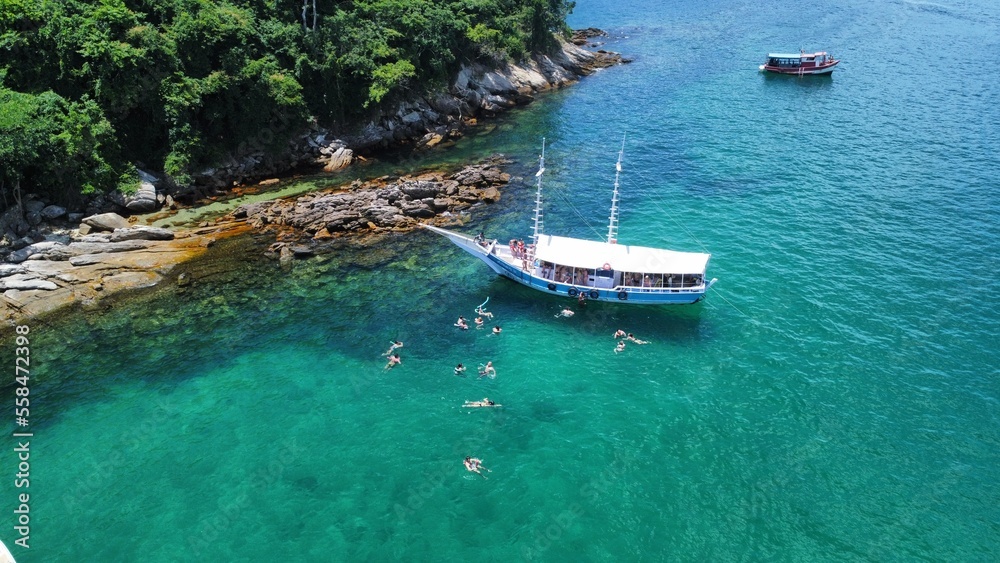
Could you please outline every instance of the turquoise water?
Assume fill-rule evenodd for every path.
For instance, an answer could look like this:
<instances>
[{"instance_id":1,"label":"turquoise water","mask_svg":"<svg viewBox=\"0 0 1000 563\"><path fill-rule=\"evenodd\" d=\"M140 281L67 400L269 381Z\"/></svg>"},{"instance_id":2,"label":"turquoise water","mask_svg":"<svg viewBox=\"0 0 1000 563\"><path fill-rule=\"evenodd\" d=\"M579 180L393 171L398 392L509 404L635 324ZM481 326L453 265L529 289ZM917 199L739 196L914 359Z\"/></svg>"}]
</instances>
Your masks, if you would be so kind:
<instances>
[{"instance_id":1,"label":"turquoise water","mask_svg":"<svg viewBox=\"0 0 1000 563\"><path fill-rule=\"evenodd\" d=\"M31 550L13 546L14 453L8 453L4 539L20 561L430 561L456 557L496 561L997 560L1000 556L1000 372L995 340L1000 331L1000 185L995 168L1000 141L1000 82L987 66L1000 41L1000 8L990 1L821 3L808 6L718 1L683 7L580 0L571 24L611 30L607 47L635 57L631 65L606 70L538 102L452 149L388 163L403 168L504 153L514 160L511 170L529 179L541 136L547 137L547 229L554 233L598 238L605 229L617 147L627 133L620 240L713 254L709 273L721 280L702 305L670 309L627 308L591 303L570 318L554 317L565 303L490 276L486 267L429 233L394 234L365 249L352 245L285 270L260 257L263 242L234 241L217 250L214 266L193 285L32 329ZM527 235L533 188L516 181L498 204L473 211L465 228L505 237ZM769 78L755 72L766 51L826 49L845 60L830 79ZM503 334L452 327L487 297ZM612 333L620 327L652 342L615 355ZM402 365L386 372L381 354L393 339L403 340ZM488 480L465 471L460 462L466 454L483 458ZM462 409L462 402L489 396L503 409ZM492 359L497 379L476 379L474 367ZM458 361L471 367L468 378L451 374Z\"/></svg>"}]
</instances>

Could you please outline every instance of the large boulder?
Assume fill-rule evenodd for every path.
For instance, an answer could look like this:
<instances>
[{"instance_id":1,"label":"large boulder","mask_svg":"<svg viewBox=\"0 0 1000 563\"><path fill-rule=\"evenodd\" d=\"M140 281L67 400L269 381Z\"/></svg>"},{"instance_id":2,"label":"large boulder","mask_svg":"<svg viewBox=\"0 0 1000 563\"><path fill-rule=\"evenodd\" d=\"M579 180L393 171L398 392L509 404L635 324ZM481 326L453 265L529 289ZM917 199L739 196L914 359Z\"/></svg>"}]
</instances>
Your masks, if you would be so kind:
<instances>
[{"instance_id":1,"label":"large boulder","mask_svg":"<svg viewBox=\"0 0 1000 563\"><path fill-rule=\"evenodd\" d=\"M94 230L101 231L113 231L119 228L127 228L131 226L126 219L115 213L108 212L83 218L82 223L89 226Z\"/></svg>"},{"instance_id":2,"label":"large boulder","mask_svg":"<svg viewBox=\"0 0 1000 563\"><path fill-rule=\"evenodd\" d=\"M109 237L110 242L117 242L133 240L172 240L174 237L174 233L168 229L158 227L144 226L131 226L133 227L115 229Z\"/></svg>"},{"instance_id":3,"label":"large boulder","mask_svg":"<svg viewBox=\"0 0 1000 563\"><path fill-rule=\"evenodd\" d=\"M41 217L47 220L52 220L57 219L66 215L68 211L63 207L55 205L50 205L43 208L40 212Z\"/></svg>"},{"instance_id":4,"label":"large boulder","mask_svg":"<svg viewBox=\"0 0 1000 563\"><path fill-rule=\"evenodd\" d=\"M345 168L350 165L353 159L353 151L345 147L340 147L331 154L324 167L324 171L329 172L333 172Z\"/></svg>"},{"instance_id":5,"label":"large boulder","mask_svg":"<svg viewBox=\"0 0 1000 563\"><path fill-rule=\"evenodd\" d=\"M130 211L136 213L145 213L155 211L158 205L155 187L152 183L146 181L142 181L137 192L125 198L125 207Z\"/></svg>"}]
</instances>

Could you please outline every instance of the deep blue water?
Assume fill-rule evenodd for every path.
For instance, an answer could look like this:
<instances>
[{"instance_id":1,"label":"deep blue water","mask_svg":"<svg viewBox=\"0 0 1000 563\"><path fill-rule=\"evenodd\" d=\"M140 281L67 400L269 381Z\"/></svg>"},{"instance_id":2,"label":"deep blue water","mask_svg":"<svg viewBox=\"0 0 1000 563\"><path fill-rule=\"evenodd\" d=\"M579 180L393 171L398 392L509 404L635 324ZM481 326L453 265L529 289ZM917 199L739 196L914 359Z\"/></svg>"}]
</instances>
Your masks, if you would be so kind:
<instances>
[{"instance_id":1,"label":"deep blue water","mask_svg":"<svg viewBox=\"0 0 1000 563\"><path fill-rule=\"evenodd\" d=\"M567 303L491 277L486 267L427 232L390 236L367 248L352 247L284 269L260 257L260 247L236 242L219 254L217 271L186 290L172 290L56 324L33 325L32 548L12 548L19 561L359 561L468 559L582 561L926 560L983 561L1000 559L1000 372L996 342L1000 329L1000 184L995 166L1000 142L1000 83L989 66L1000 41L1000 7L985 0L945 2L820 2L807 5L728 1L676 4L579 0L570 24L608 29L605 47L635 58L630 65L603 70L471 135L456 147L396 163L401 169L505 153L520 180L505 189L501 203L473 210L465 228L507 238L528 235L534 164L542 136L547 137L546 226L550 233L599 238L605 231L617 149L626 134L620 241L711 253L710 274L720 280L703 304L673 309L628 308L592 303L569 319L554 316ZM828 50L843 61L831 78L767 77L756 72L767 51ZM458 331L451 324L486 298L504 332ZM497 379L456 378L452 366L495 363ZM620 327L652 342L615 355L612 333ZM403 365L384 372L382 354L392 339L401 339ZM464 455L483 458L488 480L463 471ZM485 395L505 406L492 412L460 406ZM10 478L2 501L10 522L16 492ZM1 536L10 547L15 537L10 525Z\"/></svg>"}]
</instances>

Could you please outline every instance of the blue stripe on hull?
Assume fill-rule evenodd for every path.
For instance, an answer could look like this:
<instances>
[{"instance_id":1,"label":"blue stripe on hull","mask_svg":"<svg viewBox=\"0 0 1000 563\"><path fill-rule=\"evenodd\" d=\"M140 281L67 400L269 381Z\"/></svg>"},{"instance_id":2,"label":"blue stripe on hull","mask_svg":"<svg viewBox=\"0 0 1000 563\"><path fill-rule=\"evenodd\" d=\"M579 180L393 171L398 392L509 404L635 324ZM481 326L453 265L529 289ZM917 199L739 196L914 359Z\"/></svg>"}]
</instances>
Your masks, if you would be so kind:
<instances>
[{"instance_id":1,"label":"blue stripe on hull","mask_svg":"<svg viewBox=\"0 0 1000 563\"><path fill-rule=\"evenodd\" d=\"M622 290L614 290L574 286L570 284L556 283L533 275L509 264L492 255L477 255L496 272L504 277L533 289L551 294L577 299L576 295L570 296L568 292L572 289L583 292L588 300L597 301L607 301L620 303L660 305L667 304L692 304L704 298L704 292L684 292L680 290L665 292L640 288L626 289L627 299L620 299L619 294ZM597 291L597 297L590 297L593 291ZM555 286L554 290L549 289L550 284Z\"/></svg>"}]
</instances>

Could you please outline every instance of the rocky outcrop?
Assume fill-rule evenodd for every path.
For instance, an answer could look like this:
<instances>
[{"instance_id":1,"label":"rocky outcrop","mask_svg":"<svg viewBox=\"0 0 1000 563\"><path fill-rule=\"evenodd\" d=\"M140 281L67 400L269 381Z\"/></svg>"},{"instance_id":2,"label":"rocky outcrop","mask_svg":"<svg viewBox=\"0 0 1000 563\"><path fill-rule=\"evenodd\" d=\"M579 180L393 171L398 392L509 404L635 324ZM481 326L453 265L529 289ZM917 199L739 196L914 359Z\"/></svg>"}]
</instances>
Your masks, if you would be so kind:
<instances>
[{"instance_id":1,"label":"rocky outcrop","mask_svg":"<svg viewBox=\"0 0 1000 563\"><path fill-rule=\"evenodd\" d=\"M79 236L69 241L49 240L31 244L7 258L12 262L0 264L0 322L9 324L74 305L91 306L121 292L149 287L163 282L175 267L202 254L218 239L247 232L248 227L241 223L223 223L180 233L138 226L117 229L112 232Z\"/></svg>"},{"instance_id":2,"label":"rocky outcrop","mask_svg":"<svg viewBox=\"0 0 1000 563\"><path fill-rule=\"evenodd\" d=\"M315 241L330 238L340 233L383 230L405 230L414 228L422 221L434 218L446 212L460 211L480 202L489 203L497 201L500 195L499 187L510 181L510 175L499 167L509 162L497 155L483 163L467 167L451 175L431 173L396 178L384 177L366 182L358 181L338 189L308 194L297 198L254 203L241 206L232 214L232 218L245 220L252 227L259 230L293 231ZM303 256L308 247L290 247L291 254L285 253L286 257Z\"/></svg>"}]
</instances>

